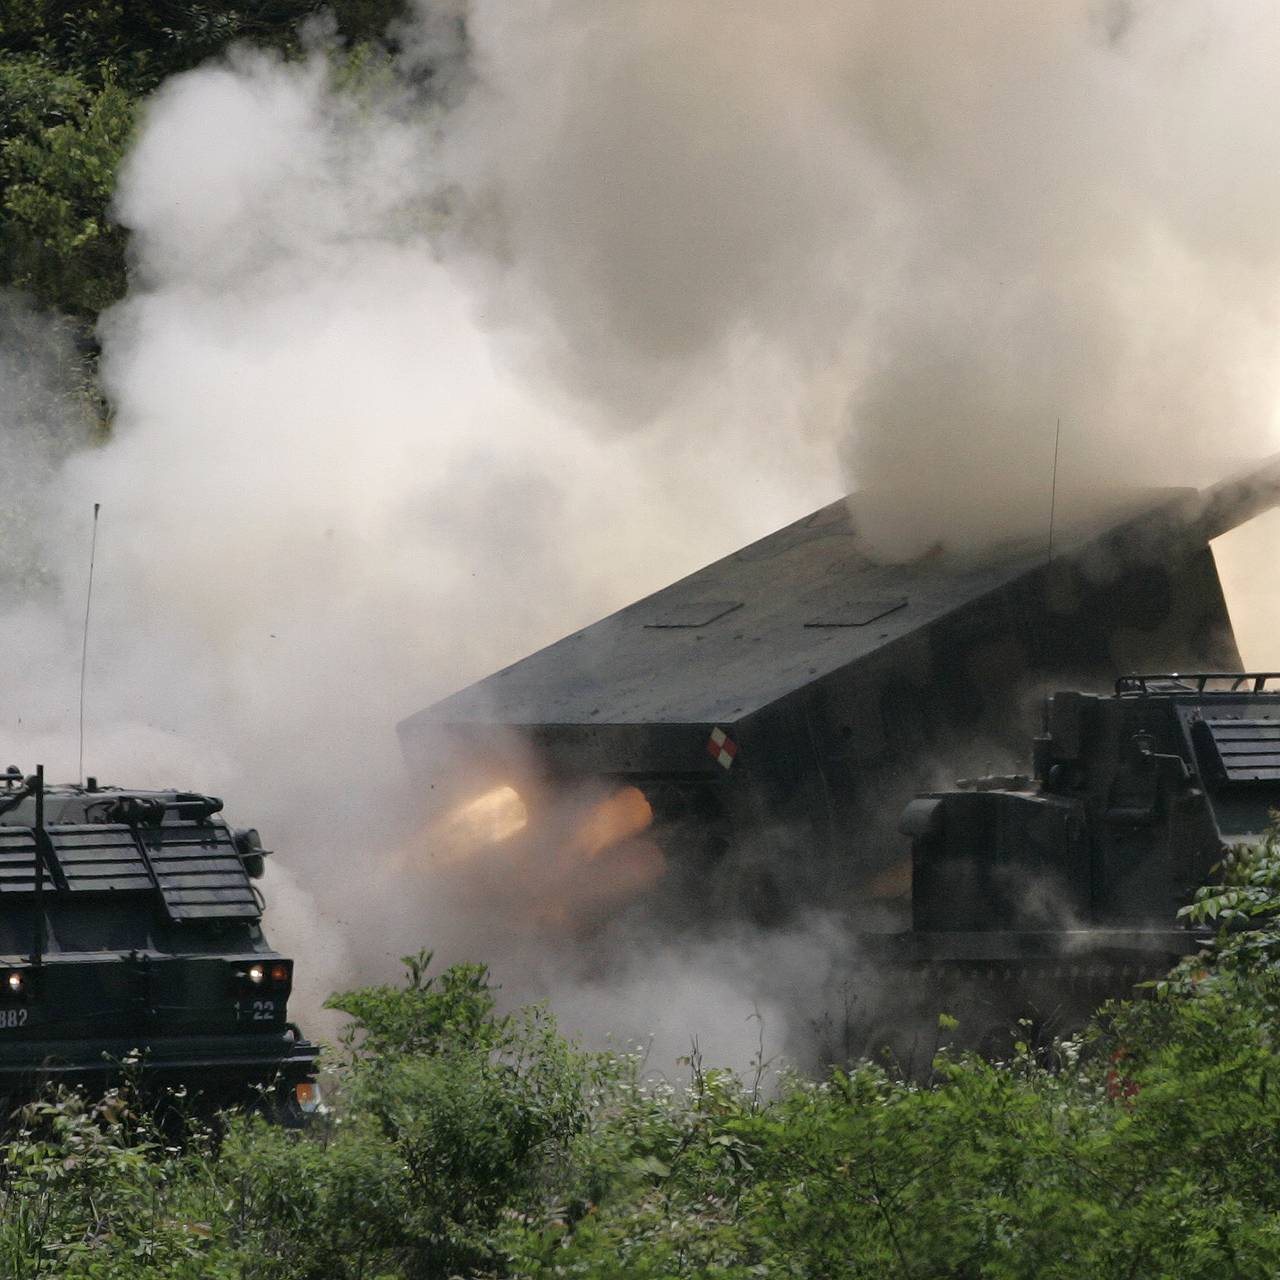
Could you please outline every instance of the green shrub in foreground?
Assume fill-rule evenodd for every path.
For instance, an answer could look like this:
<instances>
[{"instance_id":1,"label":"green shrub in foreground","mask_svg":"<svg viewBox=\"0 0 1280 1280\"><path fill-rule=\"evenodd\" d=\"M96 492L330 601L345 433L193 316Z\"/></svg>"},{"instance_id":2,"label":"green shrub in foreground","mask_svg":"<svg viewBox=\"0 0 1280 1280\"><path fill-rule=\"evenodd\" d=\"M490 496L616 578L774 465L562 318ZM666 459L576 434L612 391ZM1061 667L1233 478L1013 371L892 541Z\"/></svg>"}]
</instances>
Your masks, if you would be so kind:
<instances>
[{"instance_id":1,"label":"green shrub in foreground","mask_svg":"<svg viewBox=\"0 0 1280 1280\"><path fill-rule=\"evenodd\" d=\"M1280 861L1273 841L1224 865L1223 884L1200 894L1190 913L1229 924L1211 956L1181 965L1150 1001L1112 1005L1088 1034L1062 1045L1053 1071L1025 1053L1004 1064L940 1056L930 1087L902 1081L863 1063L818 1082L785 1077L771 1099L695 1059L688 1089L642 1086L633 1058L585 1054L559 1036L545 1011L498 1017L484 969L465 965L428 977L425 956L410 959L407 984L346 993L332 1002L353 1017L331 1113L302 1134L235 1117L222 1142L171 1148L118 1098L94 1109L72 1099L44 1104L0 1152L0 1276L229 1278L275 1280L412 1280L442 1276L725 1277L1113 1277L1262 1276L1280 1274L1280 1064L1275 1031L1280 998Z\"/></svg>"}]
</instances>

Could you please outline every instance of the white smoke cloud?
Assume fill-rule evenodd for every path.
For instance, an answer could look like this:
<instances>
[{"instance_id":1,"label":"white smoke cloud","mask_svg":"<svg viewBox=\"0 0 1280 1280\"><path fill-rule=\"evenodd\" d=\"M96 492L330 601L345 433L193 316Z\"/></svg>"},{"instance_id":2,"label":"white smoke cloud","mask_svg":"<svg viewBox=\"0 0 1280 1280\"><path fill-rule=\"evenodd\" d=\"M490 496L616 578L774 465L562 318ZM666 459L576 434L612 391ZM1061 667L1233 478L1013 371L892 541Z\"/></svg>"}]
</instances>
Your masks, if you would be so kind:
<instances>
[{"instance_id":1,"label":"white smoke cloud","mask_svg":"<svg viewBox=\"0 0 1280 1280\"><path fill-rule=\"evenodd\" d=\"M795 463L791 441L764 447L736 422L684 439L671 423L649 435L611 435L592 410L567 414L514 371L478 314L485 302L437 250L435 108L415 109L399 96L356 106L333 89L323 57L292 67L246 52L161 89L122 177L117 212L133 231L134 291L103 323L103 376L117 412L111 445L63 461L42 546L65 588L41 608L3 611L6 650L15 655L10 746L15 759L42 758L55 778L75 776L79 636L92 502L103 504L88 668L86 769L106 781L198 787L224 795L234 821L256 823L281 859L267 874L274 941L300 953L299 984L311 1004L339 984L396 973L398 955L425 943L457 957L503 958L481 911L462 921L442 917L422 883L391 882L379 862L416 817L396 745L395 722L422 704L735 545L807 504L807 489L825 469L816 451L807 477L764 483L752 479L761 452ZM753 502L736 510L728 500L738 476Z\"/></svg>"},{"instance_id":2,"label":"white smoke cloud","mask_svg":"<svg viewBox=\"0 0 1280 1280\"><path fill-rule=\"evenodd\" d=\"M131 296L103 320L103 374L117 412L109 446L43 462L49 482L17 503L62 591L1 609L10 755L73 776L79 628L91 503L104 504L89 670L87 768L109 780L221 791L235 819L260 825L295 886L276 918L281 943L304 952L316 986L335 985L436 937L483 959L501 950L483 921L448 919L374 870L381 851L404 844L409 805L392 726L425 703L858 485L883 494L863 529L868 544L891 556L1038 528L1046 517L1054 422L1062 419L1062 497L1105 483L1204 477L1218 455L1253 456L1270 448L1276 377L1273 274L1280 255L1273 67L1280 35L1261 3L886 6L599 0L478 1L465 11L420 0L396 65L372 70L354 95L336 85L323 49L294 65L246 51L168 82L153 98L121 180L116 210L133 235ZM691 957L695 971L752 999L742 965Z\"/></svg>"},{"instance_id":3,"label":"white smoke cloud","mask_svg":"<svg viewBox=\"0 0 1280 1280\"><path fill-rule=\"evenodd\" d=\"M949 4L914 9L869 1L858 5L661 3L475 7L478 60L489 91L470 98L453 139L465 155L464 172L497 210L505 253L497 296L536 311L559 371L624 414L647 414L722 376L735 349L765 349L798 421L825 438L841 437L849 480L879 498L862 516L867 543L890 557L1044 527L1057 422L1063 422L1059 499L1104 485L1201 480L1273 445L1277 147L1267 67L1279 37L1262 6Z\"/></svg>"}]
</instances>

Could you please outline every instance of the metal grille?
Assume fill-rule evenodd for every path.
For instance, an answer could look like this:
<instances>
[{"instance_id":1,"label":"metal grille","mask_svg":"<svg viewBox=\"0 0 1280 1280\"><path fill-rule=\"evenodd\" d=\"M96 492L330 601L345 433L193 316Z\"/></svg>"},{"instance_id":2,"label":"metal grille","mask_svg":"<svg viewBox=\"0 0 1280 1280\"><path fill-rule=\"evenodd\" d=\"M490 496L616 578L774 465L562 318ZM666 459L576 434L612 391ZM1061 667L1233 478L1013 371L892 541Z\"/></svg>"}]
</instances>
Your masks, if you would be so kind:
<instances>
[{"instance_id":1,"label":"metal grille","mask_svg":"<svg viewBox=\"0 0 1280 1280\"><path fill-rule=\"evenodd\" d=\"M33 893L35 888L36 848L33 831L28 828L0 826L0 893Z\"/></svg>"},{"instance_id":2,"label":"metal grille","mask_svg":"<svg viewBox=\"0 0 1280 1280\"><path fill-rule=\"evenodd\" d=\"M1214 747L1218 754L1223 778L1227 781L1235 782L1280 780L1280 720L1268 718L1206 718L1202 721L1208 729Z\"/></svg>"},{"instance_id":3,"label":"metal grille","mask_svg":"<svg viewBox=\"0 0 1280 1280\"><path fill-rule=\"evenodd\" d=\"M143 835L149 859L170 919L226 918L258 919L260 908L229 831L224 827L191 822L168 824L145 831Z\"/></svg>"},{"instance_id":4,"label":"metal grille","mask_svg":"<svg viewBox=\"0 0 1280 1280\"><path fill-rule=\"evenodd\" d=\"M124 825L59 825L48 828L51 843L68 890L74 892L114 892L151 891L155 885L131 829Z\"/></svg>"}]
</instances>

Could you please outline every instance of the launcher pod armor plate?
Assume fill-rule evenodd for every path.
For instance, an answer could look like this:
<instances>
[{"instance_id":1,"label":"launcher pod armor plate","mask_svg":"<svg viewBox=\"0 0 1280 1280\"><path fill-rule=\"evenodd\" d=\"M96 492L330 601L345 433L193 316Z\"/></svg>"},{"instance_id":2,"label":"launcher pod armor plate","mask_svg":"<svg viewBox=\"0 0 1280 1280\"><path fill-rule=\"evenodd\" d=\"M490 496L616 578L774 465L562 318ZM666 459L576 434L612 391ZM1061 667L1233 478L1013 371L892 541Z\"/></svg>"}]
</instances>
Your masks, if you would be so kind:
<instances>
[{"instance_id":1,"label":"launcher pod armor plate","mask_svg":"<svg viewBox=\"0 0 1280 1280\"><path fill-rule=\"evenodd\" d=\"M149 1086L184 1086L210 1104L274 1097L288 1109L309 1094L318 1050L286 1018L294 963L271 948L261 929L262 900L250 879L261 874L265 852L255 830L231 828L220 815L221 800L195 793L69 786L44 787L42 772L25 781L13 767L0 778L0 1096L19 1098L50 1082L100 1087L120 1077L124 1063Z\"/></svg>"},{"instance_id":2,"label":"launcher pod armor plate","mask_svg":"<svg viewBox=\"0 0 1280 1280\"><path fill-rule=\"evenodd\" d=\"M1139 669L1237 670L1240 662L1207 537L1227 523L1211 496L1188 491L1150 491L1118 499L1107 515L1059 530L1052 564L1041 540L1010 543L970 556L931 554L908 564L877 564L860 549L856 500L837 502L421 711L399 725L404 754L431 803L464 803L493 787L508 786L526 803L529 831L560 812L560 798L588 788L637 788L654 811L649 837L667 857L663 890L679 902L701 899L703 912L740 913L769 924L816 903L840 911L856 929L884 928L886 911L909 923L909 862L895 823L906 802L944 777L990 770L992 760L1021 757L1030 718L1046 690L1070 685L1105 691L1120 671Z\"/></svg>"}]
</instances>

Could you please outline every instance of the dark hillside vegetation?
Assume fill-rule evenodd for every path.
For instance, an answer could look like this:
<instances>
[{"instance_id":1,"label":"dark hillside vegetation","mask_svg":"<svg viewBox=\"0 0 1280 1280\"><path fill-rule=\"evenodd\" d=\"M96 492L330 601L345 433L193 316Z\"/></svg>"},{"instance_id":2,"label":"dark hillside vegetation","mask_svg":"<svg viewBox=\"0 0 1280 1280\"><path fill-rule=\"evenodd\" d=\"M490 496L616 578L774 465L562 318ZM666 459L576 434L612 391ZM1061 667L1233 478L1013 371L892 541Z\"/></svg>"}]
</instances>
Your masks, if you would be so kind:
<instances>
[{"instance_id":1,"label":"dark hillside vegetation","mask_svg":"<svg viewBox=\"0 0 1280 1280\"><path fill-rule=\"evenodd\" d=\"M327 34L346 50L385 45L386 34L406 9L405 0L271 0L240 4L165 2L142 5L119 0L79 4L42 0L5 0L0 6L0 285L20 289L41 308L76 320L87 352L93 353L93 324L102 311L123 296L127 282L126 234L113 220L110 207L116 176L143 101L164 79L214 58L238 42L273 49L286 58L301 55L303 23L322 14Z\"/></svg>"},{"instance_id":2,"label":"dark hillside vegetation","mask_svg":"<svg viewBox=\"0 0 1280 1280\"><path fill-rule=\"evenodd\" d=\"M1201 892L1192 914L1224 925L1214 952L1184 965L1144 1001L1111 1005L1095 1025L1045 1058L1013 1039L1005 1062L939 1055L928 1084L904 1082L886 1064L847 1064L820 1081L791 1077L747 1082L692 1058L687 1089L644 1084L637 1058L585 1052L559 1035L546 1010L499 1017L483 967L462 965L431 976L425 956L410 958L405 986L360 989L332 1000L352 1018L350 1039L329 1071L330 1109L305 1132L282 1130L251 1116L232 1117L222 1142L198 1136L179 1149L117 1096L93 1105L65 1097L30 1108L0 1154L0 1273L7 1277L259 1277L263 1280L405 1280L445 1276L756 1277L1157 1277L1274 1275L1280 1266L1280 1054L1275 1029L1280 996L1280 855L1274 842L1226 864L1222 885Z\"/></svg>"}]
</instances>

